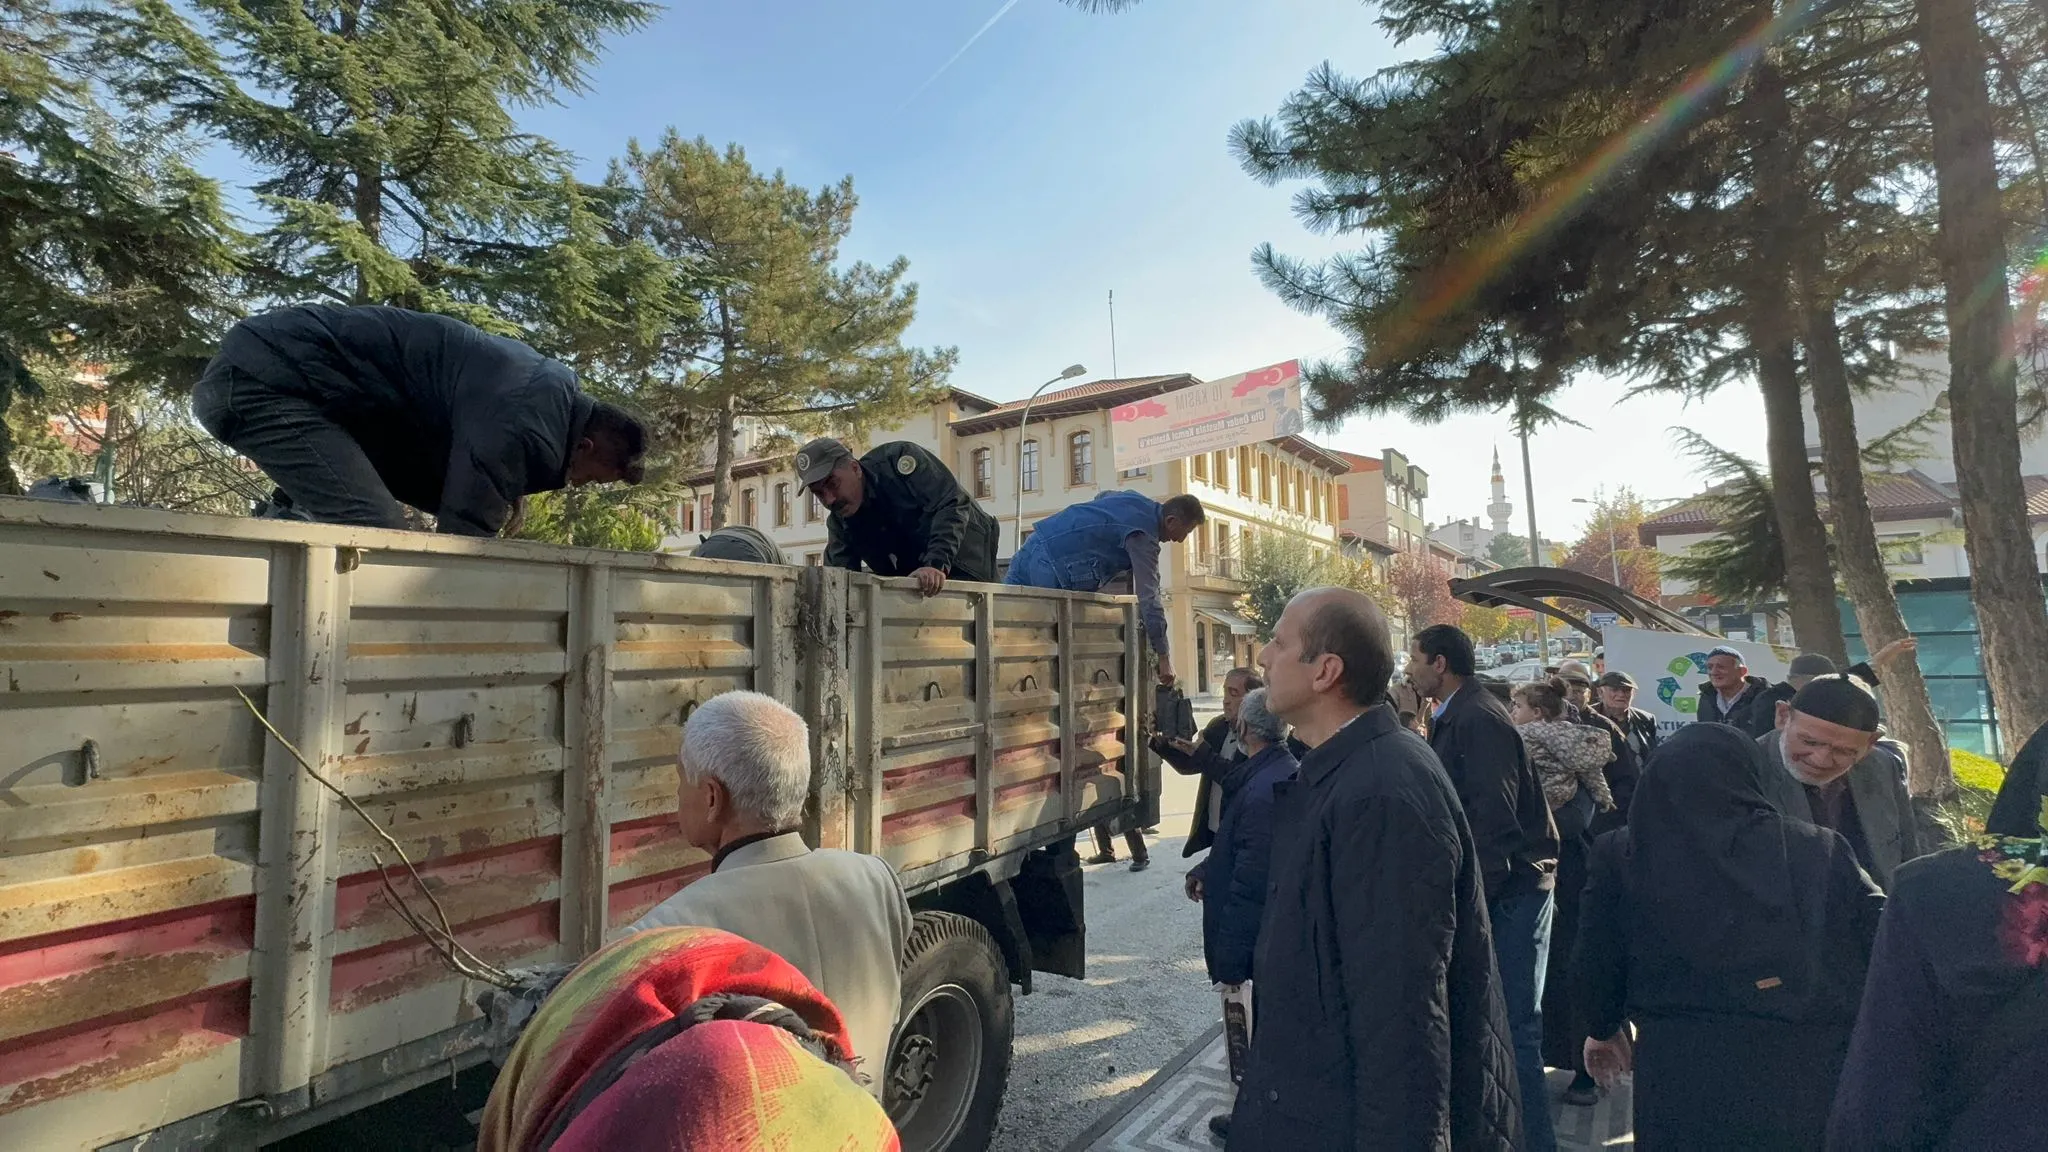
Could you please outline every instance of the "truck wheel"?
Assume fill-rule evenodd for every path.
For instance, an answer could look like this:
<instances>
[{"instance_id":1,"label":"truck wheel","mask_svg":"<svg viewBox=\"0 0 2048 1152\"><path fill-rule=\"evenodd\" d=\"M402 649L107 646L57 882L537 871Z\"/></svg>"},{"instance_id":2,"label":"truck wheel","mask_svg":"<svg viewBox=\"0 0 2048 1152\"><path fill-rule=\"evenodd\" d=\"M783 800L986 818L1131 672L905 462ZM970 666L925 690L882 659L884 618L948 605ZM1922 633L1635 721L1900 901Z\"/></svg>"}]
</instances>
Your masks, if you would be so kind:
<instances>
[{"instance_id":1,"label":"truck wheel","mask_svg":"<svg viewBox=\"0 0 2048 1152\"><path fill-rule=\"evenodd\" d=\"M946 912L917 912L906 948L902 977L903 1010L888 1064L885 1100L905 1152L978 1152L988 1147L993 1135L1010 1065L1014 1019L1007 968L999 948L984 927L970 918Z\"/></svg>"}]
</instances>

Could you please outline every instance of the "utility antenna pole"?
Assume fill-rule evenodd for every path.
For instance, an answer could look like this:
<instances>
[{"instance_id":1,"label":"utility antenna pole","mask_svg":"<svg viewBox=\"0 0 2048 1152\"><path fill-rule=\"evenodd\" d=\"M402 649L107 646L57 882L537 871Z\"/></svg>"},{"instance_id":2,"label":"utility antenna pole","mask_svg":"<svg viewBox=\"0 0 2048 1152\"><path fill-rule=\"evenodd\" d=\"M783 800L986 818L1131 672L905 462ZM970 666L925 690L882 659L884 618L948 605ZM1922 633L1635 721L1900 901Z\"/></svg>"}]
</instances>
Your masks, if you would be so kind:
<instances>
[{"instance_id":1,"label":"utility antenna pole","mask_svg":"<svg viewBox=\"0 0 2048 1152\"><path fill-rule=\"evenodd\" d=\"M1528 504L1527 513L1529 529L1530 562L1532 566L1546 566L1546 559L1542 556L1540 536L1538 532L1528 429L1525 425L1519 430L1525 477L1525 496ZM1547 615L1539 611L1535 613L1539 650L1538 659L1540 664L1547 665L1549 659Z\"/></svg>"},{"instance_id":2,"label":"utility antenna pole","mask_svg":"<svg viewBox=\"0 0 2048 1152\"><path fill-rule=\"evenodd\" d=\"M1118 379L1116 340L1114 309L1114 294L1113 289L1108 291L1108 305L1112 368L1111 379Z\"/></svg>"}]
</instances>

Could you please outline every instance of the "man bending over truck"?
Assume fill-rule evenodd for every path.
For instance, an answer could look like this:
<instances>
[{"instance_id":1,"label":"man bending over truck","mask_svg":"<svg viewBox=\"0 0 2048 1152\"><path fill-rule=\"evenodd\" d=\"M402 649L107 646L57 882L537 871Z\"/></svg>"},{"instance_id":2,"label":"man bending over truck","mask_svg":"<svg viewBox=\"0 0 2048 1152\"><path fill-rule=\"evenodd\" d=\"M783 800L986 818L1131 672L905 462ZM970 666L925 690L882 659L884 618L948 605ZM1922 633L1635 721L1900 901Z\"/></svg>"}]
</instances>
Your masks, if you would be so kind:
<instances>
[{"instance_id":1,"label":"man bending over truck","mask_svg":"<svg viewBox=\"0 0 2048 1152\"><path fill-rule=\"evenodd\" d=\"M1159 543L1183 541L1206 521L1206 512L1198 497L1182 493L1161 503L1134 491L1111 490L1038 521L1029 539L1016 552L1006 578L1006 584L1094 592L1128 571L1150 642L1158 657L1159 682L1171 684L1175 676L1169 654L1166 622L1159 594Z\"/></svg>"},{"instance_id":2,"label":"man bending over truck","mask_svg":"<svg viewBox=\"0 0 2048 1152\"><path fill-rule=\"evenodd\" d=\"M926 597L940 592L949 578L992 583L996 577L996 524L938 457L921 446L905 441L886 442L858 458L839 440L823 436L803 446L792 461L800 481L829 513L825 565L859 572L864 565L879 576L914 577Z\"/></svg>"},{"instance_id":3,"label":"man bending over truck","mask_svg":"<svg viewBox=\"0 0 2048 1152\"><path fill-rule=\"evenodd\" d=\"M837 1006L845 1019L864 1084L879 1099L883 1093L890 1043L901 1001L900 962L911 930L911 912L892 867L879 857L807 846L798 829L811 782L807 726L800 716L771 697L745 690L718 694L693 711L684 728L679 764L678 824L687 842L712 856L710 872L645 914L627 932L682 926L716 927L766 947L788 961Z\"/></svg>"},{"instance_id":4,"label":"man bending over truck","mask_svg":"<svg viewBox=\"0 0 2048 1152\"><path fill-rule=\"evenodd\" d=\"M582 484L642 480L646 433L633 415L581 393L571 369L518 341L490 334L451 318L390 307L313 305L284 308L245 319L232 328L194 390L193 414L214 437L263 468L299 513L319 522L407 529L401 503L435 514L441 533L495 536L526 495Z\"/></svg>"}]
</instances>

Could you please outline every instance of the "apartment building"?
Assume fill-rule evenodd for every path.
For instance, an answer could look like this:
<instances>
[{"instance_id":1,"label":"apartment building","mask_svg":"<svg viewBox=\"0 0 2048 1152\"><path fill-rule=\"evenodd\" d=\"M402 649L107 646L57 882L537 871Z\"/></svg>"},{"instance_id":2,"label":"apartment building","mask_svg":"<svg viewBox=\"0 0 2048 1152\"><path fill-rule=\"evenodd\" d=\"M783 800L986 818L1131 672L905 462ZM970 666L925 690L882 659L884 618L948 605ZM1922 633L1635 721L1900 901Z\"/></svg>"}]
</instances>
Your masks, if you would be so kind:
<instances>
[{"instance_id":1,"label":"apartment building","mask_svg":"<svg viewBox=\"0 0 2048 1152\"><path fill-rule=\"evenodd\" d=\"M1333 453L1346 463L1347 469L1338 482L1338 525L1342 538L1369 541L1399 553L1425 547L1430 532L1424 517L1424 503L1429 493L1427 472L1411 463L1403 454L1389 447L1377 458L1346 452Z\"/></svg>"},{"instance_id":2,"label":"apartment building","mask_svg":"<svg viewBox=\"0 0 2048 1152\"><path fill-rule=\"evenodd\" d=\"M957 390L909 420L869 438L871 444L910 439L937 454L1000 525L998 555L1006 560L1043 517L1109 489L1134 489L1159 500L1184 491L1200 497L1209 513L1202 530L1162 554L1162 595L1172 651L1191 692L1219 692L1221 673L1254 657L1253 627L1235 612L1242 591L1237 566L1256 535L1289 532L1331 547L1336 546L1340 478L1351 466L1346 459L1296 436L1119 473L1112 462L1110 409L1200 382L1185 373L1096 381L1044 394L1031 403L1027 425L1024 400L1000 404ZM819 564L826 545L826 514L797 482L787 454L746 458L735 463L733 521L759 528L777 542L793 562ZM709 471L692 478L696 503L682 515L686 535L709 521ZM695 536L670 541L676 549L688 548Z\"/></svg>"}]
</instances>

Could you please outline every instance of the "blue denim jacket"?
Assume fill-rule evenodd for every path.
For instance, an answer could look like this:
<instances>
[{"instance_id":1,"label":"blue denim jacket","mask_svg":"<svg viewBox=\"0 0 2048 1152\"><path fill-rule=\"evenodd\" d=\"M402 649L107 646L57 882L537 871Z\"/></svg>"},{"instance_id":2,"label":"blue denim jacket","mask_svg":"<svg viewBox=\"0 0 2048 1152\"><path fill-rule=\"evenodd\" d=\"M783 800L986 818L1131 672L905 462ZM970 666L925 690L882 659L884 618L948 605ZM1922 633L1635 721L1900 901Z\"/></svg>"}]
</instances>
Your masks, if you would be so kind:
<instances>
[{"instance_id":1,"label":"blue denim jacket","mask_svg":"<svg viewBox=\"0 0 2048 1152\"><path fill-rule=\"evenodd\" d=\"M1127 571L1133 571L1133 587L1154 649L1166 653L1166 625L1158 594L1158 558L1161 503L1139 493L1125 490L1110 490L1088 502L1072 505L1037 523L1032 534L1013 558L1007 583L1094 592ZM1127 548L1126 541L1135 534L1143 539ZM1144 555L1134 566L1133 549Z\"/></svg>"}]
</instances>

